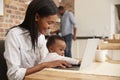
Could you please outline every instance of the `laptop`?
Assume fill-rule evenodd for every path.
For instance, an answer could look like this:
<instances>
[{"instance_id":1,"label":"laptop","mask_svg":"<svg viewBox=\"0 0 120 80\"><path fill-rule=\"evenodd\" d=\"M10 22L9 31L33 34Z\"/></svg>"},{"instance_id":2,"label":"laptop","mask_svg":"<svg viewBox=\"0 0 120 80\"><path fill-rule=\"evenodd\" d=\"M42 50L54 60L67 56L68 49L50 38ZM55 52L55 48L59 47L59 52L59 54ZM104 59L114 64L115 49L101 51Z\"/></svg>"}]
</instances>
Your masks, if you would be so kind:
<instances>
[{"instance_id":1,"label":"laptop","mask_svg":"<svg viewBox=\"0 0 120 80\"><path fill-rule=\"evenodd\" d=\"M98 43L99 43L99 39L95 39L97 38L93 39L88 39L86 45L85 50L83 54L82 61L81 59L81 64L79 65L73 65L73 67L69 68L65 68L62 70L76 70L76 71L84 69L88 67L94 62L95 56L96 51Z\"/></svg>"}]
</instances>

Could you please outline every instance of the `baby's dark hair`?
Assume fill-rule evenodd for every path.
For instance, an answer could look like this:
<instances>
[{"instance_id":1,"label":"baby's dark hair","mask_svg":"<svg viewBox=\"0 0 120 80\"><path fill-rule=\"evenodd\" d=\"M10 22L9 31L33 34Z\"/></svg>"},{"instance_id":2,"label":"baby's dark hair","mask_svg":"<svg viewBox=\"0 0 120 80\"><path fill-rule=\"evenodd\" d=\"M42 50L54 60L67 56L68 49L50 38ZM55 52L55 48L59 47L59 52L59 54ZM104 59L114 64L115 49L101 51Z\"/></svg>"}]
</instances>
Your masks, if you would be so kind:
<instances>
[{"instance_id":1,"label":"baby's dark hair","mask_svg":"<svg viewBox=\"0 0 120 80\"><path fill-rule=\"evenodd\" d=\"M57 40L61 40L65 42L64 38L61 37L57 35L52 35L54 36L50 36L48 39L46 45L48 49L51 45L55 44L56 39Z\"/></svg>"},{"instance_id":2,"label":"baby's dark hair","mask_svg":"<svg viewBox=\"0 0 120 80\"><path fill-rule=\"evenodd\" d=\"M59 6L58 9L59 10L64 10L64 7L63 6Z\"/></svg>"}]
</instances>

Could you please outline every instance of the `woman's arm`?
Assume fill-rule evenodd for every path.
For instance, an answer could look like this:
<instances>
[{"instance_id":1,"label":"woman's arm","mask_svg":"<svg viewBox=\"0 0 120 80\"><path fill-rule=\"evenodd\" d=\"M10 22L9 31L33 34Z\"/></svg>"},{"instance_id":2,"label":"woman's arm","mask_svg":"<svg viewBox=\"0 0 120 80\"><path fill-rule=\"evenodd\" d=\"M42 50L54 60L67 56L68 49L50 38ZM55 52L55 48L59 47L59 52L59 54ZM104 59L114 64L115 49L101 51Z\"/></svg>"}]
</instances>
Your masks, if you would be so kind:
<instances>
[{"instance_id":1,"label":"woman's arm","mask_svg":"<svg viewBox=\"0 0 120 80\"><path fill-rule=\"evenodd\" d=\"M11 28L7 35L5 41L5 49L4 56L7 64L7 68L8 70L7 71L7 75L9 80L22 80L25 74L26 70L25 68L20 67L21 65L20 66L21 62L21 59L19 58L21 58L19 45L18 40L18 36L17 38L18 34L17 36L18 29L14 28L12 30Z\"/></svg>"},{"instance_id":2,"label":"woman's arm","mask_svg":"<svg viewBox=\"0 0 120 80\"><path fill-rule=\"evenodd\" d=\"M58 67L64 68L68 67L72 67L70 66L72 65L67 62L62 60L57 60L55 61L49 62L45 62L37 65L33 67L27 69L25 76L26 76L39 71L45 68L49 68Z\"/></svg>"}]
</instances>

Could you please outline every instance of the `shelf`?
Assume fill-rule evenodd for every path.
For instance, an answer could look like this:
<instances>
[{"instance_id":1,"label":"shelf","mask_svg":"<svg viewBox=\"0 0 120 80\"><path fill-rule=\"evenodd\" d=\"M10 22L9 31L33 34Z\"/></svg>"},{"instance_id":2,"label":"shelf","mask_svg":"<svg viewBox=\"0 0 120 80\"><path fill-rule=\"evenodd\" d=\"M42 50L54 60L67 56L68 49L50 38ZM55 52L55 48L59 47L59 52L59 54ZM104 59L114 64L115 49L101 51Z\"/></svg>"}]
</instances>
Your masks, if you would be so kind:
<instances>
[{"instance_id":1,"label":"shelf","mask_svg":"<svg viewBox=\"0 0 120 80\"><path fill-rule=\"evenodd\" d=\"M103 41L107 41L109 43L120 43L120 39L106 39Z\"/></svg>"},{"instance_id":2,"label":"shelf","mask_svg":"<svg viewBox=\"0 0 120 80\"><path fill-rule=\"evenodd\" d=\"M101 50L120 50L120 43L102 43L98 45L98 49Z\"/></svg>"}]
</instances>

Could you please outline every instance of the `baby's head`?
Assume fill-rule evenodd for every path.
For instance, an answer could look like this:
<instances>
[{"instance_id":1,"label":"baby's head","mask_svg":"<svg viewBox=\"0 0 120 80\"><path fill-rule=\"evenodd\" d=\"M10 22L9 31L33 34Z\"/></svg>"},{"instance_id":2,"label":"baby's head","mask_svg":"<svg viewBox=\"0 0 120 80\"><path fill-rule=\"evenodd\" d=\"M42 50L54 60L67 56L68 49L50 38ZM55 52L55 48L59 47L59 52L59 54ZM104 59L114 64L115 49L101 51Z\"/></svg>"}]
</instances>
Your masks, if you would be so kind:
<instances>
[{"instance_id":1,"label":"baby's head","mask_svg":"<svg viewBox=\"0 0 120 80\"><path fill-rule=\"evenodd\" d=\"M66 44L63 38L59 36L55 35L54 36L50 36L47 41L47 44L46 44L49 51L50 52L55 52L60 55L63 56L64 55L64 51L66 47Z\"/></svg>"}]
</instances>

